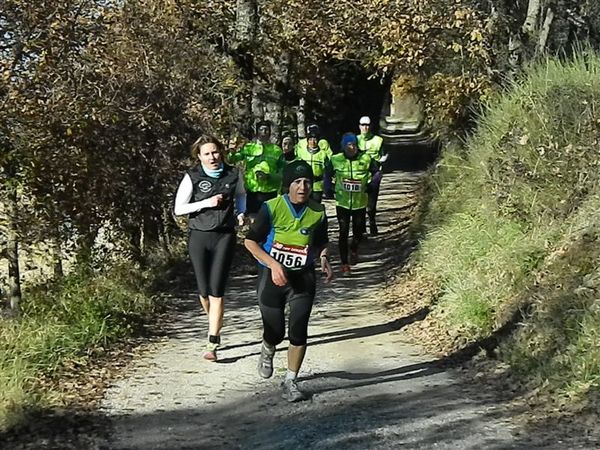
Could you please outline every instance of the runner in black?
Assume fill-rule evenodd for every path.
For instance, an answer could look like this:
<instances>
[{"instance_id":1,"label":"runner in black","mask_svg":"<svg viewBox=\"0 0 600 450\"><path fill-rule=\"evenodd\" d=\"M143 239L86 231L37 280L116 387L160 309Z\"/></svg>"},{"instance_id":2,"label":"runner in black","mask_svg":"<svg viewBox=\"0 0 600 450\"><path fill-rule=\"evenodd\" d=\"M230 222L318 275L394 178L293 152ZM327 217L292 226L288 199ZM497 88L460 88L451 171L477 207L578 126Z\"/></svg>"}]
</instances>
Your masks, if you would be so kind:
<instances>
[{"instance_id":1,"label":"runner in black","mask_svg":"<svg viewBox=\"0 0 600 450\"><path fill-rule=\"evenodd\" d=\"M223 299L226 283L234 252L236 238L234 229L236 224L242 225L244 221L245 205L245 194L243 180L238 169L223 163L224 147L216 138L204 134L192 145L192 158L200 162L185 173L177 191L174 210L176 215L189 215L189 229L188 250L195 274L201 304L209 319L209 341L203 356L207 360L216 362L224 311Z\"/></svg>"}]
</instances>

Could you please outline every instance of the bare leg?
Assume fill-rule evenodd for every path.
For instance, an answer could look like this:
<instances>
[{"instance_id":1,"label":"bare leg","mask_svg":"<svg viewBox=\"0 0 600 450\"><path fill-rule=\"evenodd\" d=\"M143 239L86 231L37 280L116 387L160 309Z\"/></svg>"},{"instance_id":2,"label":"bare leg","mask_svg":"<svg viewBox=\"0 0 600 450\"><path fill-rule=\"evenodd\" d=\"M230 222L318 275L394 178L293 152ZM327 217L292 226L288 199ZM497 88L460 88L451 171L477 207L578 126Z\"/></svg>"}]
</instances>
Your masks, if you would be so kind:
<instances>
[{"instance_id":1,"label":"bare leg","mask_svg":"<svg viewBox=\"0 0 600 450\"><path fill-rule=\"evenodd\" d=\"M208 313L209 319L209 335L218 336L220 335L221 330L223 323L224 308L223 297L217 297L209 296L209 309Z\"/></svg>"},{"instance_id":2,"label":"bare leg","mask_svg":"<svg viewBox=\"0 0 600 450\"><path fill-rule=\"evenodd\" d=\"M306 350L306 345L296 346L290 344L288 348L288 369L283 384L283 397L289 402L295 402L305 400L308 398L306 394L299 389L296 383L296 379L304 358Z\"/></svg>"},{"instance_id":3,"label":"bare leg","mask_svg":"<svg viewBox=\"0 0 600 450\"><path fill-rule=\"evenodd\" d=\"M306 345L299 346L295 346L290 344L288 348L288 370L292 372L298 373L302 364L306 351Z\"/></svg>"},{"instance_id":4,"label":"bare leg","mask_svg":"<svg viewBox=\"0 0 600 450\"><path fill-rule=\"evenodd\" d=\"M209 298L207 297L199 296L200 302L203 309L207 316L208 314L209 316L209 305L210 307Z\"/></svg>"}]
</instances>

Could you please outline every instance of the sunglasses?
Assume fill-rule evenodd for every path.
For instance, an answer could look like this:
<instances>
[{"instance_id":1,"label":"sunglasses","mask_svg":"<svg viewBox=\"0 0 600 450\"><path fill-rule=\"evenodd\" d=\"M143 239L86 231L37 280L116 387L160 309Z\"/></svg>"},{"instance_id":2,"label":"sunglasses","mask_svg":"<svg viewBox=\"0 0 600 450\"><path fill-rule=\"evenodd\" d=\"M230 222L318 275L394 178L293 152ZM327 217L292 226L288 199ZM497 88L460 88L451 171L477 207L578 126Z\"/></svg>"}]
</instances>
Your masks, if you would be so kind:
<instances>
[{"instance_id":1,"label":"sunglasses","mask_svg":"<svg viewBox=\"0 0 600 450\"><path fill-rule=\"evenodd\" d=\"M369 126L369 124L363 123L358 124L361 126Z\"/></svg>"}]
</instances>

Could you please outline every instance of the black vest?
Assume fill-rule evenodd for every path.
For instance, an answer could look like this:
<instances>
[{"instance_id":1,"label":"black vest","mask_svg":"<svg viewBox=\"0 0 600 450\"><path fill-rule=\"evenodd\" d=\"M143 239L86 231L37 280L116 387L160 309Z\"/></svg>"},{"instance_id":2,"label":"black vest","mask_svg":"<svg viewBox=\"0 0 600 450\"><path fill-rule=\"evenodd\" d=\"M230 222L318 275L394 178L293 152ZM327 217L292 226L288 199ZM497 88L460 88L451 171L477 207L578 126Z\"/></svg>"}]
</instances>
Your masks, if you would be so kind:
<instances>
[{"instance_id":1,"label":"black vest","mask_svg":"<svg viewBox=\"0 0 600 450\"><path fill-rule=\"evenodd\" d=\"M239 172L237 168L225 164L222 172L219 178L214 178L207 176L200 163L187 172L191 179L193 186L193 193L192 202L198 202L218 194L223 194L224 199L219 206L202 210L189 215L189 228L194 230L207 231L232 231L235 226L234 208L235 194L239 180Z\"/></svg>"}]
</instances>

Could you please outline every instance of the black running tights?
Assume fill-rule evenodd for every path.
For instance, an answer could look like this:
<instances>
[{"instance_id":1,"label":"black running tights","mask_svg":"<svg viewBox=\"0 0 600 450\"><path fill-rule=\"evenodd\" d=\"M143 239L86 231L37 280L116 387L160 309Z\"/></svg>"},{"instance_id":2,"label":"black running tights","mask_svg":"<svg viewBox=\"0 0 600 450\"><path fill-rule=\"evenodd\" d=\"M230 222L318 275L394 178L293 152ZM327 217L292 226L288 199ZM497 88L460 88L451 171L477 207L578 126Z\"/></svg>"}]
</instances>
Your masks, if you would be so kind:
<instances>
[{"instance_id":1,"label":"black running tights","mask_svg":"<svg viewBox=\"0 0 600 450\"><path fill-rule=\"evenodd\" d=\"M258 283L258 299L264 328L263 337L268 344L275 346L283 341L285 334L285 303L289 302L288 338L291 345L299 346L306 345L308 324L315 295L315 288L316 284L314 268L298 271L287 271L288 283L284 286L276 286L272 281L270 269L261 266L259 270Z\"/></svg>"},{"instance_id":2,"label":"black running tights","mask_svg":"<svg viewBox=\"0 0 600 450\"><path fill-rule=\"evenodd\" d=\"M366 218L366 208L351 210L337 206L336 209L337 217L339 225L339 248L341 263L344 264L348 264L348 241L350 226L350 221L352 221L352 229L353 237L350 246L350 251L357 251L359 243L362 239L365 230Z\"/></svg>"}]
</instances>

